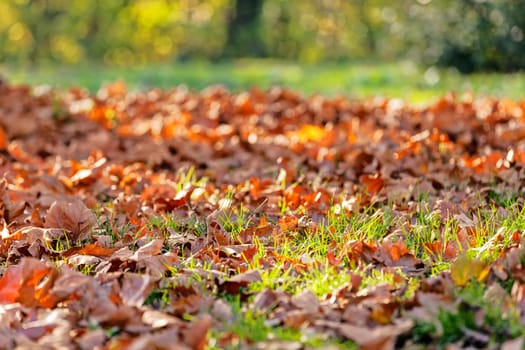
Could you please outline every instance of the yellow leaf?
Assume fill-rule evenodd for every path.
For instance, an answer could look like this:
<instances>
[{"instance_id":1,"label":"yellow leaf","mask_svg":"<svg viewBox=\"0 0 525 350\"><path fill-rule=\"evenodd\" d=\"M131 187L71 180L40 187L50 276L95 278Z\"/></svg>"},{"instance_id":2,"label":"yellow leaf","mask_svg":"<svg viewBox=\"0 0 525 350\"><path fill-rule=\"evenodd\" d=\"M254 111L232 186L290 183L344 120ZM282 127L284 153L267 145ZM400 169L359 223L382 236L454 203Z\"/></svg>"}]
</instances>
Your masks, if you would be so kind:
<instances>
[{"instance_id":1,"label":"yellow leaf","mask_svg":"<svg viewBox=\"0 0 525 350\"><path fill-rule=\"evenodd\" d=\"M474 279L480 282L484 280L488 275L489 271L489 267L487 263L478 259L472 258L465 254L463 254L457 258L454 262L451 267L451 276L454 283L458 286L464 286L468 284L472 279Z\"/></svg>"},{"instance_id":2,"label":"yellow leaf","mask_svg":"<svg viewBox=\"0 0 525 350\"><path fill-rule=\"evenodd\" d=\"M314 125L307 124L303 124L299 130L295 131L291 131L287 132L287 136L291 138L296 138L300 143L304 143L310 141L315 141L313 142L319 141L326 137L327 132L324 128Z\"/></svg>"}]
</instances>

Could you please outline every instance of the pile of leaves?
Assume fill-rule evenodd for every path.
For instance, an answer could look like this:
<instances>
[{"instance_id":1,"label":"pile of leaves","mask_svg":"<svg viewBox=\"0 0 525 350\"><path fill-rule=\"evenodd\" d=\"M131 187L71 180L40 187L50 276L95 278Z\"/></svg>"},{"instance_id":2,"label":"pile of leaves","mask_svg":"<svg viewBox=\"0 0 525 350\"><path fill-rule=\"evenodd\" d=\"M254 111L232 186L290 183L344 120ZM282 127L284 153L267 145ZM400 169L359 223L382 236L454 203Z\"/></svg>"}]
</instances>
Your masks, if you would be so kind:
<instances>
[{"instance_id":1,"label":"pile of leaves","mask_svg":"<svg viewBox=\"0 0 525 350\"><path fill-rule=\"evenodd\" d=\"M169 90L128 91L122 81L104 86L94 95L75 87L63 92L43 87L0 85L0 348L37 346L90 349L142 349L265 348L358 347L368 349L441 346L521 349L524 342L525 302L525 268L523 188L525 177L525 102L449 94L424 107L407 106L402 100L379 98L360 100L302 95L282 88L231 93L219 85L195 94L182 86Z\"/></svg>"}]
</instances>

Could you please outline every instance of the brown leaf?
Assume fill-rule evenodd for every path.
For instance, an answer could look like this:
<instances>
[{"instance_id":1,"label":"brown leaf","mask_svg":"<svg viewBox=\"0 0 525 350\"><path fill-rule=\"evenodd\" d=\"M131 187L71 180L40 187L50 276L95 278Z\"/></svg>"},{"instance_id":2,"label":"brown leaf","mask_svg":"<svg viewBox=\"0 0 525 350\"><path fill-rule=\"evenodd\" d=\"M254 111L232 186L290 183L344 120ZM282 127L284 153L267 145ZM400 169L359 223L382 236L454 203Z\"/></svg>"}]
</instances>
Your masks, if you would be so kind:
<instances>
[{"instance_id":1,"label":"brown leaf","mask_svg":"<svg viewBox=\"0 0 525 350\"><path fill-rule=\"evenodd\" d=\"M300 342L296 341L292 341L272 340L274 341L270 341L262 342L257 345L257 349L272 350L298 350L303 349L303 344ZM326 350L334 350L337 348L326 347L322 347Z\"/></svg>"},{"instance_id":2,"label":"brown leaf","mask_svg":"<svg viewBox=\"0 0 525 350\"><path fill-rule=\"evenodd\" d=\"M142 260L142 259L157 255L161 252L164 241L163 239L154 239L149 242L143 246L138 249L133 255L131 259L138 261Z\"/></svg>"},{"instance_id":3,"label":"brown leaf","mask_svg":"<svg viewBox=\"0 0 525 350\"><path fill-rule=\"evenodd\" d=\"M107 257L112 255L115 250L115 248L109 248L101 246L98 242L93 243L85 245L78 253L78 254L95 256L100 257Z\"/></svg>"},{"instance_id":4,"label":"brown leaf","mask_svg":"<svg viewBox=\"0 0 525 350\"><path fill-rule=\"evenodd\" d=\"M155 329L159 328L163 328L167 326L178 325L182 325L183 323L181 320L166 313L160 311L152 310L146 310L142 315L142 322L151 325L151 327Z\"/></svg>"},{"instance_id":5,"label":"brown leaf","mask_svg":"<svg viewBox=\"0 0 525 350\"><path fill-rule=\"evenodd\" d=\"M223 322L230 322L232 317L232 309L231 305L220 299L214 302L213 305L211 312L216 318Z\"/></svg>"},{"instance_id":6,"label":"brown leaf","mask_svg":"<svg viewBox=\"0 0 525 350\"><path fill-rule=\"evenodd\" d=\"M106 340L106 335L103 329L97 329L93 330L90 330L83 334L79 337L74 340L82 350L89 350L97 348L101 348Z\"/></svg>"},{"instance_id":7,"label":"brown leaf","mask_svg":"<svg viewBox=\"0 0 525 350\"><path fill-rule=\"evenodd\" d=\"M266 313L272 308L276 306L281 302L288 302L290 298L288 294L281 291L274 291L271 289L267 288L262 291L256 294L253 300L252 307L254 310L262 313Z\"/></svg>"},{"instance_id":8,"label":"brown leaf","mask_svg":"<svg viewBox=\"0 0 525 350\"><path fill-rule=\"evenodd\" d=\"M123 303L129 306L141 307L146 299L149 295L153 287L153 283L152 278L148 275L143 275L127 273L122 277L122 283L121 288L119 294L122 299Z\"/></svg>"},{"instance_id":9,"label":"brown leaf","mask_svg":"<svg viewBox=\"0 0 525 350\"><path fill-rule=\"evenodd\" d=\"M228 280L223 282L220 286L221 290L234 295L241 293L242 290L246 288L249 284L253 282L257 282L262 280L259 270L252 270L236 275Z\"/></svg>"},{"instance_id":10,"label":"brown leaf","mask_svg":"<svg viewBox=\"0 0 525 350\"><path fill-rule=\"evenodd\" d=\"M133 342L127 346L127 344L116 344L115 349L125 348L131 350L153 349L160 350L186 350L189 348L181 343L180 330L178 326L173 326L163 330L162 330L153 334L144 335L140 336L133 340Z\"/></svg>"},{"instance_id":11,"label":"brown leaf","mask_svg":"<svg viewBox=\"0 0 525 350\"><path fill-rule=\"evenodd\" d=\"M9 234L3 235L8 232L6 228L5 231L2 231L2 238L6 240L24 240L28 242L28 243L32 243L38 240L45 241L52 241L58 239L64 235L64 231L60 229L47 229L39 227L30 226L26 226L9 235Z\"/></svg>"},{"instance_id":12,"label":"brown leaf","mask_svg":"<svg viewBox=\"0 0 525 350\"><path fill-rule=\"evenodd\" d=\"M192 294L179 297L175 300L171 302L171 306L173 309L173 314L178 315L176 316L181 316L185 314L195 314L202 310L201 309L208 304L206 304L207 300L202 297L201 295L197 294Z\"/></svg>"},{"instance_id":13,"label":"brown leaf","mask_svg":"<svg viewBox=\"0 0 525 350\"><path fill-rule=\"evenodd\" d=\"M524 337L522 336L523 337L519 337L512 340L508 340L504 342L501 346L501 350L522 350L524 346Z\"/></svg>"},{"instance_id":14,"label":"brown leaf","mask_svg":"<svg viewBox=\"0 0 525 350\"><path fill-rule=\"evenodd\" d=\"M239 274L236 275L229 280L230 282L243 283L248 283L260 281L262 280L259 270L252 270Z\"/></svg>"},{"instance_id":15,"label":"brown leaf","mask_svg":"<svg viewBox=\"0 0 525 350\"><path fill-rule=\"evenodd\" d=\"M335 329L343 336L355 342L361 349L377 350L390 350L395 348L395 341L398 336L411 330L413 326L413 321L407 320L393 325L381 326L376 328L360 327L348 324L325 321L316 321L316 324Z\"/></svg>"},{"instance_id":16,"label":"brown leaf","mask_svg":"<svg viewBox=\"0 0 525 350\"><path fill-rule=\"evenodd\" d=\"M307 321L311 321L313 319L312 315L313 314L306 310L295 309L297 310L292 310L285 313L283 317L283 323L285 327L289 328L298 329L304 325Z\"/></svg>"},{"instance_id":17,"label":"brown leaf","mask_svg":"<svg viewBox=\"0 0 525 350\"><path fill-rule=\"evenodd\" d=\"M203 315L198 319L194 322L188 326L184 333L184 343L188 345L191 349L198 350L204 350L206 346L207 342L206 336L208 331L212 324L211 316L207 315Z\"/></svg>"},{"instance_id":18,"label":"brown leaf","mask_svg":"<svg viewBox=\"0 0 525 350\"><path fill-rule=\"evenodd\" d=\"M44 226L47 228L57 228L66 230L69 232L68 239L74 242L87 238L92 228L96 223L95 215L79 200L75 200L70 202L54 202L47 212Z\"/></svg>"},{"instance_id":19,"label":"brown leaf","mask_svg":"<svg viewBox=\"0 0 525 350\"><path fill-rule=\"evenodd\" d=\"M306 310L310 312L317 312L320 305L319 301L317 297L314 293L309 290L305 290L295 296L291 300L291 302L295 307Z\"/></svg>"}]
</instances>

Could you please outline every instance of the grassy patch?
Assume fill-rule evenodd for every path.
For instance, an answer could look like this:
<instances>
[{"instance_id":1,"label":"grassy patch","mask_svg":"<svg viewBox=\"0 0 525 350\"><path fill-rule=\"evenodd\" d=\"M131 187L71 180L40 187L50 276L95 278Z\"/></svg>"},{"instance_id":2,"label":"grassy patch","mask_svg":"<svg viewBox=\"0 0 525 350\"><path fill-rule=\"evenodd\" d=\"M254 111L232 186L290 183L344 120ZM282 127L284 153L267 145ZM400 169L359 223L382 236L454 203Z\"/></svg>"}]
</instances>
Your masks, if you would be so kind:
<instances>
[{"instance_id":1,"label":"grassy patch","mask_svg":"<svg viewBox=\"0 0 525 350\"><path fill-rule=\"evenodd\" d=\"M81 86L95 92L104 82L122 79L132 88L144 89L154 87L168 88L183 84L194 90L201 90L211 85L222 84L234 91L246 90L254 86L265 89L278 84L309 94L337 95L341 94L360 98L380 95L402 98L415 103L428 101L448 91L462 92L471 90L477 95L489 95L498 97L521 98L525 87L525 75L521 73L507 74L479 73L471 75L462 75L452 69L421 68L411 62L366 62L330 63L311 65L303 65L290 62L267 60L242 60L229 63L218 63L214 64L202 62L164 63L132 67L109 67L93 64L77 66L2 67L1 73L14 83L47 84L64 88L71 86Z\"/></svg>"}]
</instances>

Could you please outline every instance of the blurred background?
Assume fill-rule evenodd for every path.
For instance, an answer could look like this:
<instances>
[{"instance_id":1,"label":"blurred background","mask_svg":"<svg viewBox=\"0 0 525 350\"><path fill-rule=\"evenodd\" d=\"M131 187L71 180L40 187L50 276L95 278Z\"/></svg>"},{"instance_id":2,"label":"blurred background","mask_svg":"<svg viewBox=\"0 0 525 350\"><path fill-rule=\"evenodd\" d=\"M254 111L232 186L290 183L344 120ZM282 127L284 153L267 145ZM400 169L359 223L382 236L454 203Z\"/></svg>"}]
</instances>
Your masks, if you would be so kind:
<instances>
[{"instance_id":1,"label":"blurred background","mask_svg":"<svg viewBox=\"0 0 525 350\"><path fill-rule=\"evenodd\" d=\"M138 86L167 86L182 82L198 89L213 83L223 83L234 89L255 85L287 84L292 87L303 86L304 91L324 90L323 84L332 85L328 92L348 92L373 94L375 90L396 95L398 86L413 84L415 90L428 89L440 91L463 82L459 87L497 94L504 80L514 89L506 94L520 94L513 90L525 91L523 76L515 73L525 68L525 1L518 0L250 0L1 0L0 5L0 52L1 72L10 79L22 82L47 82L60 85L76 83L94 89L105 79L122 78ZM485 81L488 87L477 86ZM99 73L93 77L93 68Z\"/></svg>"}]
</instances>

